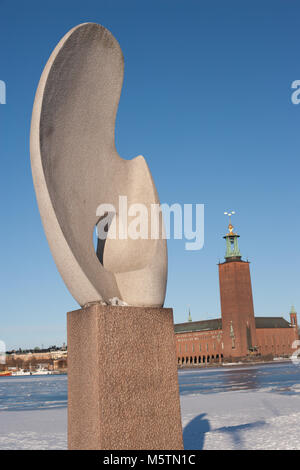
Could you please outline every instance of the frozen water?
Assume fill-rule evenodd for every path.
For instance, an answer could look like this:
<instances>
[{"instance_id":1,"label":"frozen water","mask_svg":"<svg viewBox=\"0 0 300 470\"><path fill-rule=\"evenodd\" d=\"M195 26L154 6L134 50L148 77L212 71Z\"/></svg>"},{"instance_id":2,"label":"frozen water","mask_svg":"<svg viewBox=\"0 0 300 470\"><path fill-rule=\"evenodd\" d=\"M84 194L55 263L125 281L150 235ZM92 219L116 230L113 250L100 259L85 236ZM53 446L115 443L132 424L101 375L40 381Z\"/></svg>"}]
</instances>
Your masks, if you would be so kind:
<instances>
[{"instance_id":1,"label":"frozen water","mask_svg":"<svg viewBox=\"0 0 300 470\"><path fill-rule=\"evenodd\" d=\"M0 377L0 411L4 410L13 411L19 411L67 407L67 375L47 375L45 376L30 376Z\"/></svg>"},{"instance_id":2,"label":"frozen water","mask_svg":"<svg viewBox=\"0 0 300 470\"><path fill-rule=\"evenodd\" d=\"M180 370L178 375L180 389L184 444L186 449L300 449L300 366L285 362L268 365L242 366L199 369ZM67 447L67 376L45 376L31 377L0 377L0 449L63 449Z\"/></svg>"}]
</instances>

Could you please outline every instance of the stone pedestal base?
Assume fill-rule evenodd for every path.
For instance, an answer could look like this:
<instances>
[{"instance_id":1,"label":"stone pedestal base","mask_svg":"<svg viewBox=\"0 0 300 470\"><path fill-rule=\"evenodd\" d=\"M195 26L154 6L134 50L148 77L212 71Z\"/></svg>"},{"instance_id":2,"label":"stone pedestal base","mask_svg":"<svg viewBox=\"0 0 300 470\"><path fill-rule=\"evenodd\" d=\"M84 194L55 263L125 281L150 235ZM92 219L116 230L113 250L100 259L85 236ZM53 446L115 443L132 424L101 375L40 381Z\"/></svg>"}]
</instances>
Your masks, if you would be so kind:
<instances>
[{"instance_id":1,"label":"stone pedestal base","mask_svg":"<svg viewBox=\"0 0 300 470\"><path fill-rule=\"evenodd\" d=\"M138 450L173 450L183 449L180 407L175 350L175 342L172 309L105 306L96 304L68 313L68 443L69 449L119 450L123 449Z\"/></svg>"}]
</instances>

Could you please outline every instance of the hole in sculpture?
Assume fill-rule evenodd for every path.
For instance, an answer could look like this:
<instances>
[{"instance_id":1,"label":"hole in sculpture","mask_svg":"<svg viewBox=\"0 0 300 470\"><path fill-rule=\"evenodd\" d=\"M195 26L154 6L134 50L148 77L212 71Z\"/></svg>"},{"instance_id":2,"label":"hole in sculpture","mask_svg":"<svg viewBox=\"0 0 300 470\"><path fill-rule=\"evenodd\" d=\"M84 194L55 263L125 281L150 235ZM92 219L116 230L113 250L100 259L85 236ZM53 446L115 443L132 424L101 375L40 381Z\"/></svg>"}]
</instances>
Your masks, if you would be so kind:
<instances>
[{"instance_id":1,"label":"hole in sculpture","mask_svg":"<svg viewBox=\"0 0 300 470\"><path fill-rule=\"evenodd\" d=\"M117 212L108 209L102 216L98 218L93 230L93 248L99 261L105 270L114 273L121 273L135 271L142 269L150 263L153 257L157 243L157 239L145 238L139 233L139 227L136 234L134 230L136 228L135 221L132 228L132 220L128 222L128 226L124 225L123 220Z\"/></svg>"},{"instance_id":2,"label":"hole in sculpture","mask_svg":"<svg viewBox=\"0 0 300 470\"><path fill-rule=\"evenodd\" d=\"M110 213L106 211L103 216L100 217L96 224L94 228L93 239L94 247L97 257L102 265L103 267L103 262L105 245L109 228L115 215L114 211Z\"/></svg>"}]
</instances>

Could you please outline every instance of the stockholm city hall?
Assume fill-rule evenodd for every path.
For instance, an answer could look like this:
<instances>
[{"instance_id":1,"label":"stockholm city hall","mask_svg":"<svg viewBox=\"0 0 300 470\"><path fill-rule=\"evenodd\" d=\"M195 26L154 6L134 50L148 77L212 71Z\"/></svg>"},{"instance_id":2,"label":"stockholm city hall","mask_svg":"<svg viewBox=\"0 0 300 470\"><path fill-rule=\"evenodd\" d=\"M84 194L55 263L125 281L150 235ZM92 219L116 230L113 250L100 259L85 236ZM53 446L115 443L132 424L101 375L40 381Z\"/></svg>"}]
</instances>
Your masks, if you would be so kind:
<instances>
[{"instance_id":1,"label":"stockholm city hall","mask_svg":"<svg viewBox=\"0 0 300 470\"><path fill-rule=\"evenodd\" d=\"M190 313L188 322L175 325L176 349L178 366L203 365L209 363L247 361L255 359L267 360L276 357L288 357L296 350L291 347L293 343L298 337L297 314L293 306L290 312L290 323L282 317L255 317L254 311L249 261L243 261L239 248L238 241L239 235L234 232L234 228L229 218L228 232L224 237L226 244L225 261L218 264L221 308L221 318L212 319L201 321L192 321Z\"/></svg>"}]
</instances>

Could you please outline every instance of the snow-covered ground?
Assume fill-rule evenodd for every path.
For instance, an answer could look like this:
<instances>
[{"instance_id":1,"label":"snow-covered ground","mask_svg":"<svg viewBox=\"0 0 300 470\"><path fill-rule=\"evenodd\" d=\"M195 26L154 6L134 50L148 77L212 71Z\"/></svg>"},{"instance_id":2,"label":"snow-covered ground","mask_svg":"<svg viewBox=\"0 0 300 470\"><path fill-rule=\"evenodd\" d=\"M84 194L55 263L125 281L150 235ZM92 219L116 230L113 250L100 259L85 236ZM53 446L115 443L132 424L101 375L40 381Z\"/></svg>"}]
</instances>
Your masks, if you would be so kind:
<instances>
[{"instance_id":1,"label":"snow-covered ground","mask_svg":"<svg viewBox=\"0 0 300 470\"><path fill-rule=\"evenodd\" d=\"M300 449L300 395L287 396L267 391L237 391L220 393L214 395L190 396L181 397L183 432L185 449Z\"/></svg>"},{"instance_id":2,"label":"snow-covered ground","mask_svg":"<svg viewBox=\"0 0 300 470\"><path fill-rule=\"evenodd\" d=\"M275 364L271 366L238 367L221 369L193 370L179 371L179 377L184 443L185 449L300 449L300 367L289 364ZM52 378L29 378L18 383L9 382L12 378L0 379L0 449L65 449L67 445L66 377ZM20 399L20 391L16 393L16 387L21 389L24 396ZM57 389L60 393L52 394Z\"/></svg>"},{"instance_id":3,"label":"snow-covered ground","mask_svg":"<svg viewBox=\"0 0 300 470\"><path fill-rule=\"evenodd\" d=\"M67 449L67 408L60 408L58 409L32 410L24 411L4 411L0 412L0 449L11 449L28 450L32 449L39 450L49 449L54 450Z\"/></svg>"},{"instance_id":4,"label":"snow-covered ground","mask_svg":"<svg viewBox=\"0 0 300 470\"><path fill-rule=\"evenodd\" d=\"M267 364L251 366L237 366L220 370L216 369L209 369L198 373L192 370L182 371L179 380L181 392L182 423L185 449L292 449L300 449L300 366L289 363L279 363L271 365Z\"/></svg>"}]
</instances>

